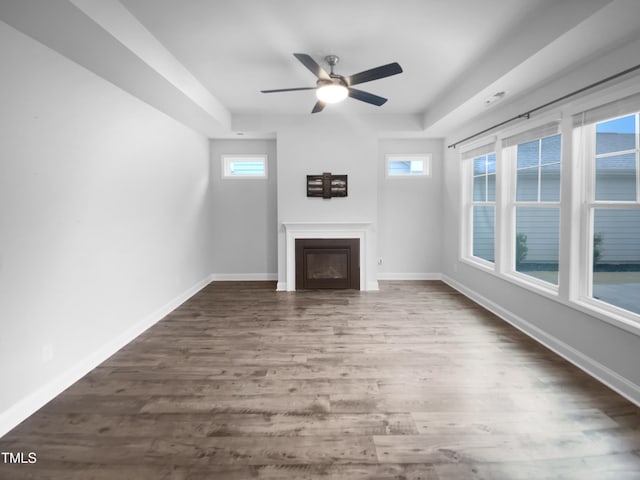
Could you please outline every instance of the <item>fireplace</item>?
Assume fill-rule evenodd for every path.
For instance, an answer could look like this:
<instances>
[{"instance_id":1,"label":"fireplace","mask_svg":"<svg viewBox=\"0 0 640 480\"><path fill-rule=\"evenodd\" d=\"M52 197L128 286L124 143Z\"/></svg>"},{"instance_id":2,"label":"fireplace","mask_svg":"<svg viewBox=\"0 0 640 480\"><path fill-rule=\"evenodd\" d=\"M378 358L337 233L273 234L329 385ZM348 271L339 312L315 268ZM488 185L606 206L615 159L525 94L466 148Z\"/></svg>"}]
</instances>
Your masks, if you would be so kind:
<instances>
[{"instance_id":1,"label":"fireplace","mask_svg":"<svg viewBox=\"0 0 640 480\"><path fill-rule=\"evenodd\" d=\"M296 282L297 289L360 289L360 267L359 263L360 255L359 248L360 240L356 238L307 238L295 240L295 248Z\"/></svg>"},{"instance_id":2,"label":"fireplace","mask_svg":"<svg viewBox=\"0 0 640 480\"><path fill-rule=\"evenodd\" d=\"M279 273L277 291L293 291L304 288L302 284L297 282L296 271L299 264L296 260L296 242L300 239L315 239L338 240L350 239L359 241L357 251L351 251L351 270L352 274L356 269L359 280L360 290L371 291L378 291L376 262L375 255L375 232L373 224L369 222L282 222L282 248L279 252Z\"/></svg>"}]
</instances>

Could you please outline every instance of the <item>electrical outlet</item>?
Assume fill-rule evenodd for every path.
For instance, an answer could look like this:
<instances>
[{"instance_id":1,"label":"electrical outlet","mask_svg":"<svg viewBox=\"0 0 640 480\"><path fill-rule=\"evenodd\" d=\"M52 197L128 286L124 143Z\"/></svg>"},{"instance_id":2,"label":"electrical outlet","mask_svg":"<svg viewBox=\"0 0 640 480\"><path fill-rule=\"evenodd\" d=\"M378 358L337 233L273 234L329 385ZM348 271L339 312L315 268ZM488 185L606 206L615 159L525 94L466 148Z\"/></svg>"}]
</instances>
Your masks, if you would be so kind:
<instances>
[{"instance_id":1,"label":"electrical outlet","mask_svg":"<svg viewBox=\"0 0 640 480\"><path fill-rule=\"evenodd\" d=\"M53 344L47 344L43 346L42 351L42 360L43 364L49 363L53 358L54 357L54 353Z\"/></svg>"},{"instance_id":2,"label":"electrical outlet","mask_svg":"<svg viewBox=\"0 0 640 480\"><path fill-rule=\"evenodd\" d=\"M457 273L458 266L457 263L454 263L453 266L453 272L456 273Z\"/></svg>"}]
</instances>

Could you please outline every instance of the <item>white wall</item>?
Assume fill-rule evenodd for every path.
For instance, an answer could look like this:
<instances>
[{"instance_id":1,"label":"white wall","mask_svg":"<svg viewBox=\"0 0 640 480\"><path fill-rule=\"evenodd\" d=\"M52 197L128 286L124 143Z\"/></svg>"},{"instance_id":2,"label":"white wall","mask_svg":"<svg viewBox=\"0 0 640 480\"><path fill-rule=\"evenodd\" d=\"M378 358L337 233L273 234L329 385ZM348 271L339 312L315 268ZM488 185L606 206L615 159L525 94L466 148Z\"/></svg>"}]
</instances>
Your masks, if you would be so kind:
<instances>
[{"instance_id":1,"label":"white wall","mask_svg":"<svg viewBox=\"0 0 640 480\"><path fill-rule=\"evenodd\" d=\"M365 125L351 122L337 115L328 114L303 117L295 124L278 129L278 193L277 197L279 234L278 239L278 280L283 283L286 279L285 238L282 222L370 222L375 233L377 225L377 191L378 187L377 134ZM323 199L306 197L306 176L325 172L348 175L348 196L344 198ZM367 261L367 276L375 278L375 235L371 235L367 249L372 253Z\"/></svg>"},{"instance_id":2,"label":"white wall","mask_svg":"<svg viewBox=\"0 0 640 480\"><path fill-rule=\"evenodd\" d=\"M211 140L211 149L212 226L213 224L211 251L214 279L225 280L275 280L277 276L277 222L276 199L277 173L276 140ZM268 179L222 179L221 154L268 154Z\"/></svg>"},{"instance_id":3,"label":"white wall","mask_svg":"<svg viewBox=\"0 0 640 480\"><path fill-rule=\"evenodd\" d=\"M459 261L459 246L457 240L461 234L460 226L462 175L458 149L447 149L444 162L443 208L443 270L446 281L574 362L636 402L640 404L640 371L637 367L640 363L640 336L573 307L567 301L567 283L561 283L558 300L551 298ZM475 132L483 130L492 124L542 104L580 87L629 67L631 62L638 63L628 56L637 56L640 43L636 41L587 64L510 105L494 110L485 117L465 124L456 132L452 132L446 143L450 144ZM565 221L561 228L561 267L571 253L572 224ZM568 161L563 170L563 189L571 173ZM569 118L570 109L565 106L562 118ZM563 205L563 215L570 212ZM567 282L565 277L561 275L561 282Z\"/></svg>"},{"instance_id":4,"label":"white wall","mask_svg":"<svg viewBox=\"0 0 640 480\"><path fill-rule=\"evenodd\" d=\"M0 393L0 433L68 385L200 287L209 276L209 159L206 139L65 58L0 22L0 106L0 299L0 363L2 386ZM43 363L43 351L52 353L52 360Z\"/></svg>"},{"instance_id":5,"label":"white wall","mask_svg":"<svg viewBox=\"0 0 640 480\"><path fill-rule=\"evenodd\" d=\"M443 141L439 139L388 139L379 141L378 163L378 257L382 259L382 264L378 268L378 279L427 279L438 278L441 271L441 234L440 230L442 205L441 198ZM432 175L428 177L400 178L387 177L385 171L386 166L385 154L415 154L429 152L432 156Z\"/></svg>"}]
</instances>

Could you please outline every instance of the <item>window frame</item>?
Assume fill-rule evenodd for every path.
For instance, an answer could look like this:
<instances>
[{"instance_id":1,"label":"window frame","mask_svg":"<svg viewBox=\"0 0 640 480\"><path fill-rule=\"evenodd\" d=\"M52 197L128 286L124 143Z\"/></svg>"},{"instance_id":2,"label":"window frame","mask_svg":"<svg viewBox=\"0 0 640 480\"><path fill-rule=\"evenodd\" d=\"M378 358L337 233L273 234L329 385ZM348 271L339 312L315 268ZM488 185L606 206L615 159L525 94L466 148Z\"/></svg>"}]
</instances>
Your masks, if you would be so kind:
<instances>
[{"instance_id":1,"label":"window frame","mask_svg":"<svg viewBox=\"0 0 640 480\"><path fill-rule=\"evenodd\" d=\"M498 188L497 183L498 176L497 157L497 153L494 148L492 151L474 156L467 159L468 165L468 174L470 188L468 214L469 222L468 229L469 233L467 254L473 262L477 262L486 267L490 268L494 268L496 261L496 240L497 192ZM474 213L475 207L493 207L494 217L493 246L494 244L493 261L487 259L473 254L475 241L474 232ZM487 167L488 163L488 158L491 154L495 157L495 172L491 175L495 175L494 193L494 197L493 201L489 200L489 178L490 174ZM475 179L478 177L484 177L485 183L485 200L475 200ZM476 160L485 157L485 172L476 176L475 169L475 164Z\"/></svg>"},{"instance_id":2,"label":"window frame","mask_svg":"<svg viewBox=\"0 0 640 480\"><path fill-rule=\"evenodd\" d=\"M221 154L221 178L225 180L232 179L240 179L244 180L257 179L263 180L268 178L268 154ZM238 161L247 163L252 162L261 161L264 165L264 175L240 175L231 173L231 164Z\"/></svg>"},{"instance_id":3,"label":"window frame","mask_svg":"<svg viewBox=\"0 0 640 480\"><path fill-rule=\"evenodd\" d=\"M508 209L509 213L506 232L507 230L509 238L508 260L506 264L506 274L520 282L524 283L537 289L541 289L553 295L558 295L561 278L560 260L562 240L561 236L562 224L562 165L563 161L562 154L564 139L561 130L559 132L523 141L503 148L505 163L509 164L509 182ZM558 282L555 284L517 270L516 260L517 208L524 208L557 209L559 217L558 226ZM518 173L517 162L517 151L520 144L528 143L534 141L539 141L538 163L536 167L538 171L537 200L517 200ZM560 135L560 159L558 163L560 170L560 178L559 197L558 201L541 200L542 194L540 189L542 181L541 177L542 169L542 140Z\"/></svg>"},{"instance_id":4,"label":"window frame","mask_svg":"<svg viewBox=\"0 0 640 480\"><path fill-rule=\"evenodd\" d=\"M588 202L588 195L595 193L595 156L590 160L583 150L585 118L595 124L640 112L640 88L636 79L630 79L576 100L563 103L538 117L493 132L492 141L488 135L460 145L460 233L458 241L458 261L562 305L640 337L640 314L588 297L586 275L593 270L591 262L593 254L593 224L591 212L596 207L601 206L603 202ZM553 285L514 271L511 264L515 262L515 234L511 235L516 213L511 204L511 198L515 199L516 169L507 152L512 137L555 121L562 139L561 148L560 223L558 285ZM497 159L495 237L495 265L471 256L471 217L469 213L472 195L472 175L467 168L473 168L467 160L469 151L489 143L494 140ZM636 125L636 144L639 153L636 157L636 196L640 201L640 125ZM611 200L614 207L638 208L634 204ZM605 118L603 112L617 112ZM595 136L592 150L595 154ZM636 122L640 123L640 113Z\"/></svg>"},{"instance_id":5,"label":"window frame","mask_svg":"<svg viewBox=\"0 0 640 480\"><path fill-rule=\"evenodd\" d=\"M409 154L393 153L389 154L385 154L385 177L389 179L428 178L432 176L432 153L413 153ZM394 174L390 173L390 164L395 161L408 161L416 160L423 160L423 170L421 173L407 174Z\"/></svg>"},{"instance_id":6,"label":"window frame","mask_svg":"<svg viewBox=\"0 0 640 480\"><path fill-rule=\"evenodd\" d=\"M573 137L585 166L581 180L584 185L581 212L582 224L581 231L584 235L585 240L581 244L581 262L579 289L579 295L573 300L589 309L593 309L606 316L605 320L611 322L611 318L626 325L630 323L640 330L640 313L636 313L613 304L593 297L593 262L595 226L595 209L621 209L640 210L640 110L615 116L574 128L574 132L579 132ZM596 126L601 123L625 117L635 115L635 152L636 200L596 200L596 170L597 160L603 156L597 154L596 147L596 141L597 135ZM623 150L614 153L608 152L603 157L618 155L630 150Z\"/></svg>"}]
</instances>

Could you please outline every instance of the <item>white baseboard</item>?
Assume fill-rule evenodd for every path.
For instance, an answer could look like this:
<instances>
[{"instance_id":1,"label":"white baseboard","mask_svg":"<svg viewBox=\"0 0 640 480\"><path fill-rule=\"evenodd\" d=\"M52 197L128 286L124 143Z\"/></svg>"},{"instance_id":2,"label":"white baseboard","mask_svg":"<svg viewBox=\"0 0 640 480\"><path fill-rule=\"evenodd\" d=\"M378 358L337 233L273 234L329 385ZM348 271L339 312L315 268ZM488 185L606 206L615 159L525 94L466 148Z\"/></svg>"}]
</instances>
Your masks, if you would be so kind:
<instances>
[{"instance_id":1,"label":"white baseboard","mask_svg":"<svg viewBox=\"0 0 640 480\"><path fill-rule=\"evenodd\" d=\"M232 274L220 274L216 273L211 275L212 281L276 281L278 276L277 277L277 273L254 273Z\"/></svg>"},{"instance_id":2,"label":"white baseboard","mask_svg":"<svg viewBox=\"0 0 640 480\"><path fill-rule=\"evenodd\" d=\"M442 281L482 306L516 328L551 350L624 397L640 407L640 386L632 382L609 368L527 321L480 294L447 276L443 274Z\"/></svg>"},{"instance_id":3,"label":"white baseboard","mask_svg":"<svg viewBox=\"0 0 640 480\"><path fill-rule=\"evenodd\" d=\"M442 274L434 272L432 273L378 273L378 280L430 280L442 280Z\"/></svg>"},{"instance_id":4,"label":"white baseboard","mask_svg":"<svg viewBox=\"0 0 640 480\"><path fill-rule=\"evenodd\" d=\"M287 282L279 281L278 282L276 286L276 291L288 291L287 288ZM369 288L365 291L377 291L379 290L379 286L378 281L372 281L374 282L369 282Z\"/></svg>"},{"instance_id":5,"label":"white baseboard","mask_svg":"<svg viewBox=\"0 0 640 480\"><path fill-rule=\"evenodd\" d=\"M378 280L371 280L367 282L367 287L365 291L378 291L380 290Z\"/></svg>"},{"instance_id":6,"label":"white baseboard","mask_svg":"<svg viewBox=\"0 0 640 480\"><path fill-rule=\"evenodd\" d=\"M133 340L206 286L211 282L211 277L206 277L187 290L110 341L88 356L82 359L75 365L16 403L0 414L0 438L47 403Z\"/></svg>"},{"instance_id":7,"label":"white baseboard","mask_svg":"<svg viewBox=\"0 0 640 480\"><path fill-rule=\"evenodd\" d=\"M379 289L379 285L377 280L375 281L371 281L367 282L367 287L365 291L378 291ZM287 288L287 282L282 281L278 281L276 287L276 291L288 291Z\"/></svg>"}]
</instances>

